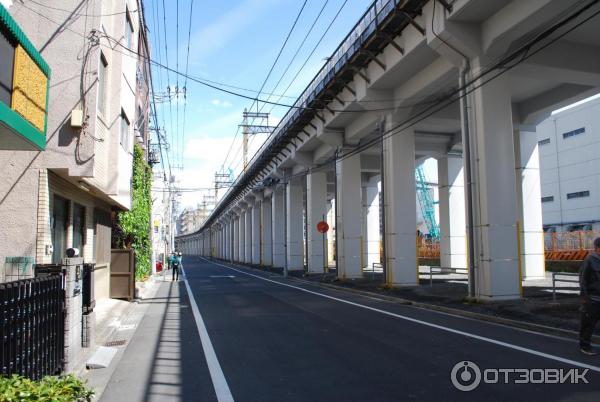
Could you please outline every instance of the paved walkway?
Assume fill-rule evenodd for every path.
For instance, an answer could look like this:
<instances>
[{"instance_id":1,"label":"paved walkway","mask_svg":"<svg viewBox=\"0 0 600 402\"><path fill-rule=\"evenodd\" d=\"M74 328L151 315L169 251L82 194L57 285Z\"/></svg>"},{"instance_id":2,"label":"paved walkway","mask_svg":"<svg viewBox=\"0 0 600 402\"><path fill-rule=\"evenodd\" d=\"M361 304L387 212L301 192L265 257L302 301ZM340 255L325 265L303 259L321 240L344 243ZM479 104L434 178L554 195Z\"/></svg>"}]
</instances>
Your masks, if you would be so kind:
<instances>
[{"instance_id":1,"label":"paved walkway","mask_svg":"<svg viewBox=\"0 0 600 402\"><path fill-rule=\"evenodd\" d=\"M171 282L170 271L160 283L155 297L143 300L141 304L149 304L147 312L126 349L100 400L104 402L171 401L211 401L215 399L213 390L194 319L186 293L183 282Z\"/></svg>"}]
</instances>

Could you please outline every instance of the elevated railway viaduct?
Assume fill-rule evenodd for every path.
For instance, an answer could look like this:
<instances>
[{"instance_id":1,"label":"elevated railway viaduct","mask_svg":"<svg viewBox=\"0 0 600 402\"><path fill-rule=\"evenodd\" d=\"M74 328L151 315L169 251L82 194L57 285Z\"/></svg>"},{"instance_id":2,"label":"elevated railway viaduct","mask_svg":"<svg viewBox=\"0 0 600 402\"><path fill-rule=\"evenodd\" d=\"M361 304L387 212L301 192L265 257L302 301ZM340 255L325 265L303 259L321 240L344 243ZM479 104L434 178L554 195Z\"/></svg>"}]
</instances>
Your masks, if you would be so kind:
<instances>
[{"instance_id":1,"label":"elevated railway viaduct","mask_svg":"<svg viewBox=\"0 0 600 402\"><path fill-rule=\"evenodd\" d=\"M481 301L520 298L522 280L544 276L541 200L535 127L554 110L600 91L600 6L597 1L531 0L379 0L374 2L307 88L198 231L176 238L177 246L186 254L209 256L230 261L323 273L334 255L339 279L359 278L374 262L383 264L385 281L392 286L417 286L418 278L416 223L415 166L430 156L438 160L442 266L469 269L470 294ZM335 244L316 230L316 224L325 218L335 229Z\"/></svg>"}]
</instances>

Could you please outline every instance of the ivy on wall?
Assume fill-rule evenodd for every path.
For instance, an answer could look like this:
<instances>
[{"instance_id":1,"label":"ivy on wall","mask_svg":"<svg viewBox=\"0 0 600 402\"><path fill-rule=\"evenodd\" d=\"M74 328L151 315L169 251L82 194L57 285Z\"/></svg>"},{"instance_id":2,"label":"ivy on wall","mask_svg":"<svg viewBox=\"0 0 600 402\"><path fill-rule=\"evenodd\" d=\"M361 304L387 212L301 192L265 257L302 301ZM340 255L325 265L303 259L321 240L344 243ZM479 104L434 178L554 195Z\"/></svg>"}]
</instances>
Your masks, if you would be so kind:
<instances>
[{"instance_id":1,"label":"ivy on wall","mask_svg":"<svg viewBox=\"0 0 600 402\"><path fill-rule=\"evenodd\" d=\"M130 211L119 212L118 217L118 225L120 230L112 231L118 233L117 243L119 247L126 248L131 248L135 251L136 259L136 279L142 279L148 277L151 273L151 249L150 228L152 171L150 167L144 159L142 149L137 143L134 147L133 160L132 189L132 206Z\"/></svg>"}]
</instances>

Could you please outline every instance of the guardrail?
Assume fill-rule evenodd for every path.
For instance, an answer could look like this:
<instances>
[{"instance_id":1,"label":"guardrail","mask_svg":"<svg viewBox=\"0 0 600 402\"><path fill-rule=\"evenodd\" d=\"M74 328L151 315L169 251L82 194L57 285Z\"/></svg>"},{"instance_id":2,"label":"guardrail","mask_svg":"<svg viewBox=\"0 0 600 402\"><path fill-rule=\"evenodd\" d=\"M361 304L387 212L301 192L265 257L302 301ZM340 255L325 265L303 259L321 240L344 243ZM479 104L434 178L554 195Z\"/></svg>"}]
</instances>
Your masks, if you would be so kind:
<instances>
[{"instance_id":1,"label":"guardrail","mask_svg":"<svg viewBox=\"0 0 600 402\"><path fill-rule=\"evenodd\" d=\"M553 301L556 301L556 284L557 282L568 283L579 283L579 275L580 274L576 273L556 272L552 272L552 287ZM561 279L556 277L561 277L561 276L569 278L576 278L575 280L571 279Z\"/></svg>"},{"instance_id":2,"label":"guardrail","mask_svg":"<svg viewBox=\"0 0 600 402\"><path fill-rule=\"evenodd\" d=\"M468 277L468 273L466 268L454 268L446 267L432 266L428 266L429 268L429 285L433 287L433 277L434 269L435 269L439 270L436 272L442 274L448 272L456 274L467 275Z\"/></svg>"}]
</instances>

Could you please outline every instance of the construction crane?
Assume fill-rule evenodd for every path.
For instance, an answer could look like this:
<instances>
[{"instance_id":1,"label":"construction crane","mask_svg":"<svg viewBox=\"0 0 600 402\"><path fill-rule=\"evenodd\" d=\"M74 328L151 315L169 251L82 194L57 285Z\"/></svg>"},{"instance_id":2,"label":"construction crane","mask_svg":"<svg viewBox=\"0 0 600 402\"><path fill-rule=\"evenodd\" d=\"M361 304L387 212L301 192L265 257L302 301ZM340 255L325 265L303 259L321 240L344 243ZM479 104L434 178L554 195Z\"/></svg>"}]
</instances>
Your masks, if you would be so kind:
<instances>
[{"instance_id":1,"label":"construction crane","mask_svg":"<svg viewBox=\"0 0 600 402\"><path fill-rule=\"evenodd\" d=\"M438 239L440 235L439 225L436 220L435 213L435 202L431 194L431 185L427 182L423 167L421 164L415 170L416 185L417 193L422 214L424 218L429 234L433 238Z\"/></svg>"}]
</instances>

